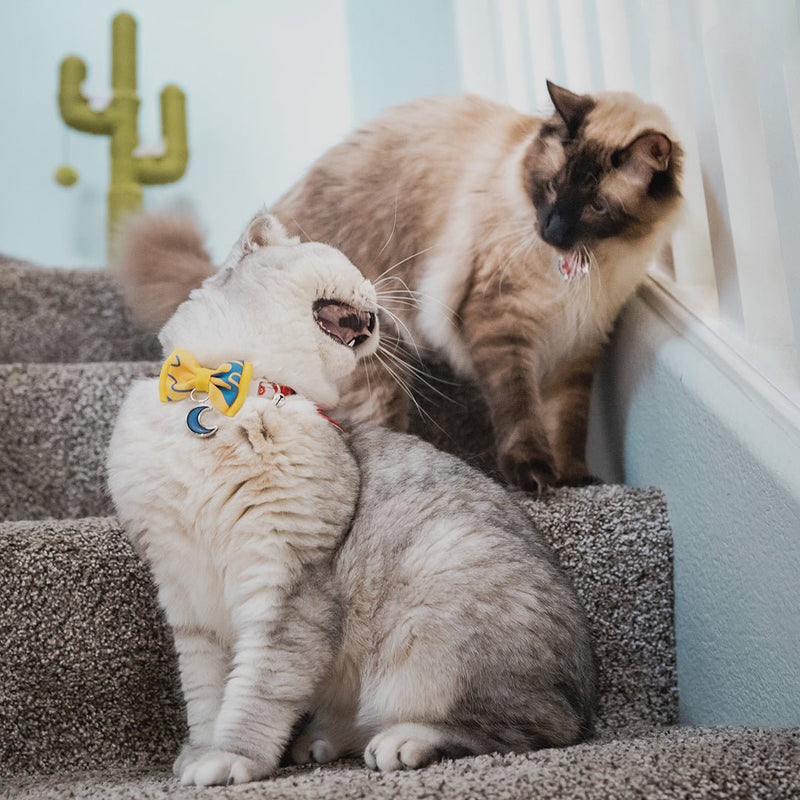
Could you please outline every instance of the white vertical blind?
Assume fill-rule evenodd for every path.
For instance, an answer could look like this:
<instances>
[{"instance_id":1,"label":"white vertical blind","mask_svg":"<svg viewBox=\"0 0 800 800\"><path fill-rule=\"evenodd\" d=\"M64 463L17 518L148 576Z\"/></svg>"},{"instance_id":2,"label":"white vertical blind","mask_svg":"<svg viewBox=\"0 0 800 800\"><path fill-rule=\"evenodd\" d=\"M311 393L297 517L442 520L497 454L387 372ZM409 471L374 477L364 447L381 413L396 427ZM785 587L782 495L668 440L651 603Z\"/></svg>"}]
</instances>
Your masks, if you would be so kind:
<instances>
[{"instance_id":1,"label":"white vertical blind","mask_svg":"<svg viewBox=\"0 0 800 800\"><path fill-rule=\"evenodd\" d=\"M565 70L564 84L576 87L575 91L591 91L599 87L594 86L593 75L590 59L589 34L586 23L583 0L561 0L553 6L557 5L560 33L560 40Z\"/></svg>"},{"instance_id":2,"label":"white vertical blind","mask_svg":"<svg viewBox=\"0 0 800 800\"><path fill-rule=\"evenodd\" d=\"M739 297L748 338L755 343L787 344L793 339L770 173L768 167L764 124L773 122L763 118L758 89L759 71L765 68L756 56L755 43L763 32L753 25L750 4L739 0L727 0L714 26L705 34L704 48L728 202L728 226L732 233L739 281Z\"/></svg>"},{"instance_id":3,"label":"white vertical blind","mask_svg":"<svg viewBox=\"0 0 800 800\"><path fill-rule=\"evenodd\" d=\"M503 63L503 54L505 46L499 27L497 9L493 0L455 0L456 35L458 40L459 62L462 89L467 92L508 101L508 94L506 86L506 67Z\"/></svg>"},{"instance_id":4,"label":"white vertical blind","mask_svg":"<svg viewBox=\"0 0 800 800\"><path fill-rule=\"evenodd\" d=\"M626 0L605 0L605 2L595 2L597 25L597 37L600 45L605 86L627 91L636 90L630 45L629 23L626 11Z\"/></svg>"},{"instance_id":5,"label":"white vertical blind","mask_svg":"<svg viewBox=\"0 0 800 800\"><path fill-rule=\"evenodd\" d=\"M530 55L529 70L531 81L533 103L532 110L538 110L546 107L549 101L545 83L541 80L539 76L549 74L554 80L558 80L558 75L553 68L556 58L555 52L556 48L555 44L548 0L528 0L525 6L526 27L521 31L521 35L529 41L529 51Z\"/></svg>"},{"instance_id":6,"label":"white vertical blind","mask_svg":"<svg viewBox=\"0 0 800 800\"><path fill-rule=\"evenodd\" d=\"M681 137L681 143L685 153L683 184L685 211L683 223L673 239L673 277L679 283L712 288L714 284L713 261L696 127L691 103L686 100L693 95L693 79L690 67L682 52L684 45L677 23L678 10L663 2L648 6L648 26L651 45L651 75L649 96L656 99L669 110Z\"/></svg>"},{"instance_id":7,"label":"white vertical blind","mask_svg":"<svg viewBox=\"0 0 800 800\"><path fill-rule=\"evenodd\" d=\"M522 15L524 11L517 0L497 0L497 9L499 16L501 40L503 44L502 55L507 91L507 101L512 105L522 110L529 110L529 94L527 86L531 76L529 66L526 60L525 45L528 39L523 35L524 28Z\"/></svg>"},{"instance_id":8,"label":"white vertical blind","mask_svg":"<svg viewBox=\"0 0 800 800\"><path fill-rule=\"evenodd\" d=\"M800 305L800 4L797 0L500 0L494 3L455 0L459 30L470 30L485 43L484 56L496 74L489 92L477 47L462 40L463 90L487 94L529 112L549 108L544 81L549 78L579 92L629 89L663 106L674 120L686 153L684 186L687 214L673 242L674 273L667 282L669 289L758 368L761 357L772 381L776 367L799 388L797 364Z\"/></svg>"}]
</instances>

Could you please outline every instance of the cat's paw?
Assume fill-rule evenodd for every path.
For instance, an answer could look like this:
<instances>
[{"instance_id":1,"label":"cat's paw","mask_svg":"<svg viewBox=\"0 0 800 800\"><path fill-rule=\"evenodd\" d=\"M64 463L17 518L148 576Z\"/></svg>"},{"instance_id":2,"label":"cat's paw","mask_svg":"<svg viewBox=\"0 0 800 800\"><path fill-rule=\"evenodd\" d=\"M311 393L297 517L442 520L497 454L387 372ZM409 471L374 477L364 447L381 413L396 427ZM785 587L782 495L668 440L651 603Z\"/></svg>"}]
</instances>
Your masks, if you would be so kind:
<instances>
[{"instance_id":1,"label":"cat's paw","mask_svg":"<svg viewBox=\"0 0 800 800\"><path fill-rule=\"evenodd\" d=\"M605 482L600 478L588 473L562 476L552 485L556 488L563 487L568 487L577 488L596 485L601 485Z\"/></svg>"},{"instance_id":2,"label":"cat's paw","mask_svg":"<svg viewBox=\"0 0 800 800\"><path fill-rule=\"evenodd\" d=\"M187 759L181 772L180 781L183 786L193 785L201 786L240 784L258 780L268 776L273 770L267 765L236 753L220 750L203 750L196 759Z\"/></svg>"},{"instance_id":3,"label":"cat's paw","mask_svg":"<svg viewBox=\"0 0 800 800\"><path fill-rule=\"evenodd\" d=\"M327 763L335 760L341 755L332 742L326 739L308 734L302 734L294 743L291 749L291 757L294 764L315 763Z\"/></svg>"},{"instance_id":4,"label":"cat's paw","mask_svg":"<svg viewBox=\"0 0 800 800\"><path fill-rule=\"evenodd\" d=\"M539 494L555 483L557 479L553 463L549 458L542 456L532 456L527 448L519 446L500 454L499 465L504 476L509 483L525 491Z\"/></svg>"},{"instance_id":5,"label":"cat's paw","mask_svg":"<svg viewBox=\"0 0 800 800\"><path fill-rule=\"evenodd\" d=\"M180 778L186 766L190 763L197 760L206 752L211 748L209 747L204 747L186 742L182 747L180 752L174 762L172 770L174 776Z\"/></svg>"},{"instance_id":6,"label":"cat's paw","mask_svg":"<svg viewBox=\"0 0 800 800\"><path fill-rule=\"evenodd\" d=\"M368 744L364 754L364 759L368 767L374 770L387 771L422 768L445 757L455 757L466 754L470 749L459 743L452 741L439 729L413 723L395 725L373 737Z\"/></svg>"}]
</instances>

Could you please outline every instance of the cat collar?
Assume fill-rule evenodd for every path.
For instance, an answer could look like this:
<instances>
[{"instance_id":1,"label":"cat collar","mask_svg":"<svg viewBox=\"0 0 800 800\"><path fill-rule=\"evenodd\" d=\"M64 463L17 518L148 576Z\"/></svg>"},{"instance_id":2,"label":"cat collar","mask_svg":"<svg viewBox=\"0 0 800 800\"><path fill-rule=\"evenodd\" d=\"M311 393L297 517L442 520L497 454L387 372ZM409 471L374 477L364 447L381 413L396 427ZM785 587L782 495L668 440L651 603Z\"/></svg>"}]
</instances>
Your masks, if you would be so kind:
<instances>
[{"instance_id":1,"label":"cat collar","mask_svg":"<svg viewBox=\"0 0 800 800\"><path fill-rule=\"evenodd\" d=\"M190 398L195 399L194 393L205 393L209 402L227 416L234 416L244 403L252 374L252 364L246 361L238 360L223 363L214 370L202 367L196 358L186 350L174 349L162 366L159 378L159 395L162 402L175 402Z\"/></svg>"},{"instance_id":2,"label":"cat collar","mask_svg":"<svg viewBox=\"0 0 800 800\"><path fill-rule=\"evenodd\" d=\"M258 381L257 396L266 396L272 399L276 407L280 407L286 397L296 394L295 390L288 386L277 384L262 379ZM345 430L341 425L317 407L317 413L341 431Z\"/></svg>"},{"instance_id":3,"label":"cat collar","mask_svg":"<svg viewBox=\"0 0 800 800\"><path fill-rule=\"evenodd\" d=\"M276 407L280 407L286 397L297 393L290 387L266 381L262 379L258 381L257 396L266 396L274 401Z\"/></svg>"},{"instance_id":4,"label":"cat collar","mask_svg":"<svg viewBox=\"0 0 800 800\"><path fill-rule=\"evenodd\" d=\"M246 398L252 375L252 363L240 359L223 363L215 370L202 367L197 359L186 350L175 349L162 365L159 377L159 396L162 403L176 402L189 398L199 404L190 410L186 418L187 427L195 435L202 438L213 436L218 429L205 427L200 420L201 413L210 408L206 401L231 418L239 411ZM276 407L280 407L286 397L296 394L295 390L288 386L259 379L256 394L272 399ZM342 426L318 409L320 415L340 430Z\"/></svg>"}]
</instances>

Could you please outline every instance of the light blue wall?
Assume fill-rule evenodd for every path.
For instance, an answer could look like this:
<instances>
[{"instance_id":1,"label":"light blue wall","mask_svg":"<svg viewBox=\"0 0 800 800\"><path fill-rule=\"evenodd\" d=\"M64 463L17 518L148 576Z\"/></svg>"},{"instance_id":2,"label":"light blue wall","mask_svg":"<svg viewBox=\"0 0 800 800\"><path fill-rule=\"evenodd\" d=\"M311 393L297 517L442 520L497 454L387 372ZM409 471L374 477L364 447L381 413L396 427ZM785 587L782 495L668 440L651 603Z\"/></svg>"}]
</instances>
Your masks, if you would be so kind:
<instances>
[{"instance_id":1,"label":"light blue wall","mask_svg":"<svg viewBox=\"0 0 800 800\"><path fill-rule=\"evenodd\" d=\"M426 95L460 93L457 44L455 34L453 0L404 0L400 3L383 0L347 0L347 14L351 59L354 120L357 124L366 121L387 105L411 100Z\"/></svg>"},{"instance_id":2,"label":"light blue wall","mask_svg":"<svg viewBox=\"0 0 800 800\"><path fill-rule=\"evenodd\" d=\"M66 130L57 113L57 68L62 57L73 52L85 59L89 72L84 91L88 94L108 94L110 86L110 20L119 10L128 10L138 19L140 142L151 143L160 135L158 95L165 83L177 83L187 93L190 161L186 176L177 184L145 189L145 204L152 209L180 203L194 209L208 230L213 254L222 258L250 215L262 204L272 202L301 174L310 161L352 128L352 111L345 0L167 0L80 0L5 0L0 3L0 171L0 250L53 266L99 265L105 261L105 197L108 179L108 138ZM64 140L69 148L69 163L80 172L80 182L69 190L57 186L51 176L61 162Z\"/></svg>"},{"instance_id":3,"label":"light blue wall","mask_svg":"<svg viewBox=\"0 0 800 800\"><path fill-rule=\"evenodd\" d=\"M56 103L58 66L64 56L75 53L86 61L89 73L84 89L87 96L110 94L110 23L115 12L129 10L138 20L138 92L141 99L139 131L141 144L154 143L160 135L159 94L165 83L177 83L187 94L190 161L186 175L176 184L145 188L145 206L152 210L178 205L193 209L207 230L213 257L221 260L251 214L290 187L314 158L384 106L423 95L459 91L452 0L407 0L401 3L364 0L205 0L95 0L8 0L0 3L0 177L0 251L52 266L95 266L105 263L105 228L109 138L69 130L60 120ZM80 172L80 182L69 190L55 185L53 172L66 158Z\"/></svg>"},{"instance_id":4,"label":"light blue wall","mask_svg":"<svg viewBox=\"0 0 800 800\"><path fill-rule=\"evenodd\" d=\"M762 402L744 377L735 380L726 364L702 348L637 297L622 317L595 386L590 441L590 466L606 479L638 486L659 486L666 494L674 538L677 648L681 719L688 724L800 725L800 433Z\"/></svg>"}]
</instances>

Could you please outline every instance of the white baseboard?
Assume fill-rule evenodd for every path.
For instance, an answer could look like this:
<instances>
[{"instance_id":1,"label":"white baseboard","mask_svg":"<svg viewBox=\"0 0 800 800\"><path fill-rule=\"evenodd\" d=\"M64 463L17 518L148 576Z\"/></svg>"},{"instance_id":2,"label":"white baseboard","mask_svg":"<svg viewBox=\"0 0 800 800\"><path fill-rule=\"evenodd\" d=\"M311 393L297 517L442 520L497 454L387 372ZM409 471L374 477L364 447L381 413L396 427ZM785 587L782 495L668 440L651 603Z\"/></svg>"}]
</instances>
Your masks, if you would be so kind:
<instances>
[{"instance_id":1,"label":"white baseboard","mask_svg":"<svg viewBox=\"0 0 800 800\"><path fill-rule=\"evenodd\" d=\"M656 278L649 276L637 294L642 300L705 358L738 387L755 404L800 445L800 377L793 347L758 347L740 339L736 334L711 320L702 318Z\"/></svg>"}]
</instances>

